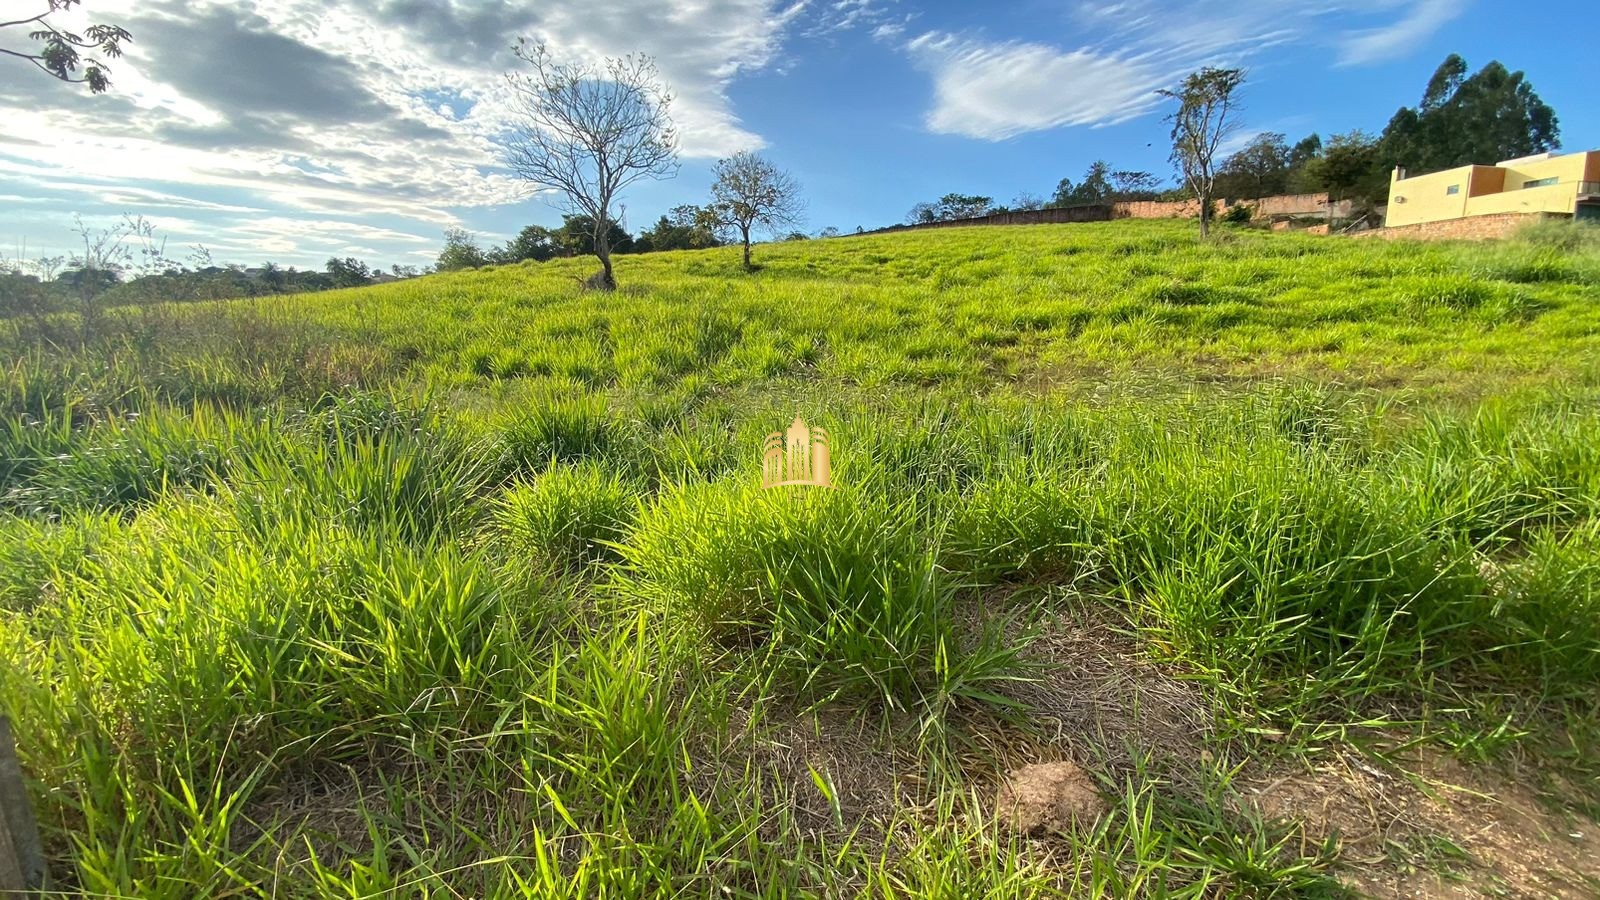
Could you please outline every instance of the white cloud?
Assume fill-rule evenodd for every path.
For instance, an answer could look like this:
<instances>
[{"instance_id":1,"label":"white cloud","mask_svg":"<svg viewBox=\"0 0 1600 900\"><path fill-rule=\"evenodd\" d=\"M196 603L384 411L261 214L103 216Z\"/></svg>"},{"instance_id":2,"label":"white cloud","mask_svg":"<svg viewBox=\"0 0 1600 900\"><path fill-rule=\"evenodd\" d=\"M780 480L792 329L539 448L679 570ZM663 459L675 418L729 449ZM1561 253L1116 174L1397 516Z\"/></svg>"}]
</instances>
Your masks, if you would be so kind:
<instances>
[{"instance_id":1,"label":"white cloud","mask_svg":"<svg viewBox=\"0 0 1600 900\"><path fill-rule=\"evenodd\" d=\"M1162 84L1165 71L1145 61L1086 50L1062 51L1037 43L988 44L939 33L925 33L906 44L907 53L934 76L934 106L925 119L930 132L999 140L1027 132L1067 125L1107 124L1125 120L1147 111L1157 100L1154 90Z\"/></svg>"},{"instance_id":2,"label":"white cloud","mask_svg":"<svg viewBox=\"0 0 1600 900\"><path fill-rule=\"evenodd\" d=\"M929 131L995 140L1062 126L1115 124L1146 113L1160 103L1154 92L1175 82L1185 73L1206 65L1243 65L1266 49L1291 44L1337 46L1342 64L1358 64L1392 58L1431 34L1457 14L1466 0L1331 0L1316 4L1293 4L1277 0L1092 0L1073 6L1061 31L1072 35L1073 50L1037 39L1006 41L968 33L926 32L900 45L909 58L932 77L933 104L925 119ZM1401 18L1381 28L1343 28L1378 18L1392 19L1399 9ZM892 30L881 32L886 39L899 36ZM1036 26L1034 35L1049 29Z\"/></svg>"},{"instance_id":3,"label":"white cloud","mask_svg":"<svg viewBox=\"0 0 1600 900\"><path fill-rule=\"evenodd\" d=\"M788 29L807 7L793 0L558 0L537 4L516 0L367 0L333 5L317 0L259 0L251 5L183 0L105 0L57 14L63 28L102 20L125 25L135 34L126 56L112 63L113 92L96 98L38 75L0 80L0 113L7 123L0 138L0 190L80 190L84 203L193 209L221 216L259 210L288 215L387 216L426 224L428 232L459 223L463 211L521 201L530 191L503 171L496 139L512 120L514 104L503 74L518 64L509 49L519 35L545 41L569 58L591 60L638 51L653 56L675 95L673 110L685 158L714 158L765 143L736 116L727 90L736 79L772 65ZM864 16L873 3L829 7L832 19ZM271 238L281 253L291 235L284 230ZM297 243L304 248L321 232L312 229ZM236 242L253 236L237 230Z\"/></svg>"},{"instance_id":4,"label":"white cloud","mask_svg":"<svg viewBox=\"0 0 1600 900\"><path fill-rule=\"evenodd\" d=\"M212 245L214 249L247 250L258 255L292 257L324 255L336 251L341 255L380 255L379 246L388 246L391 253L399 252L392 249L394 244L415 245L420 243L435 244L435 238L354 222L334 220L311 220L289 217L268 217L235 222L225 229L221 242ZM430 257L438 255L436 248L414 252Z\"/></svg>"},{"instance_id":5,"label":"white cloud","mask_svg":"<svg viewBox=\"0 0 1600 900\"><path fill-rule=\"evenodd\" d=\"M897 15L894 10L899 0L823 0L809 3L814 13L814 23L804 33L808 36L818 36L855 29L870 30L875 34L879 30L896 27L891 22Z\"/></svg>"},{"instance_id":6,"label":"white cloud","mask_svg":"<svg viewBox=\"0 0 1600 900\"><path fill-rule=\"evenodd\" d=\"M1463 11L1464 0L1418 0L1408 5L1404 14L1390 25L1382 28L1358 30L1347 34L1342 42L1339 63L1343 65L1357 65L1382 61L1405 55L1405 52L1428 38Z\"/></svg>"}]
</instances>

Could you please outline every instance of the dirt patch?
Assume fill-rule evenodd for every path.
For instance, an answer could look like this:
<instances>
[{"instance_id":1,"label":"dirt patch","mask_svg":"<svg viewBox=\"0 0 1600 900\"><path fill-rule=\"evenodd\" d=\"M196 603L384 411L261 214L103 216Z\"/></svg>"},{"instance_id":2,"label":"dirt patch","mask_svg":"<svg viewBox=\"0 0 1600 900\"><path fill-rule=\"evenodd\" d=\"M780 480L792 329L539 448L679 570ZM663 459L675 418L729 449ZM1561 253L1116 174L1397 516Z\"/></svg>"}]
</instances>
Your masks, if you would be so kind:
<instances>
[{"instance_id":1,"label":"dirt patch","mask_svg":"<svg viewBox=\"0 0 1600 900\"><path fill-rule=\"evenodd\" d=\"M1397 768L1375 765L1353 751L1325 753L1309 767L1241 778L1235 783L1241 802L1272 818L1303 822L1308 840L1321 840L1336 832L1341 844L1340 877L1364 895L1383 898L1460 897L1592 898L1600 894L1600 828L1581 817L1552 812L1539 801L1532 789L1490 768L1468 766L1433 752L1418 753Z\"/></svg>"},{"instance_id":2,"label":"dirt patch","mask_svg":"<svg viewBox=\"0 0 1600 900\"><path fill-rule=\"evenodd\" d=\"M1102 759L1113 768L1127 768L1133 754L1148 754L1161 761L1178 761L1174 777L1194 768L1194 761L1209 757L1216 728L1207 702L1196 683L1177 679L1167 668L1149 659L1108 609L1089 613L1053 615L1039 625L1039 633L1026 655L1039 666L1035 680L1010 687L1008 695L1027 706L1029 721L1046 743L1057 748L1072 748L1075 757Z\"/></svg>"},{"instance_id":3,"label":"dirt patch","mask_svg":"<svg viewBox=\"0 0 1600 900\"><path fill-rule=\"evenodd\" d=\"M1013 771L1001 783L995 802L996 815L1001 825L1022 834L1036 834L1090 828L1109 808L1092 779L1073 762L1060 761L1030 765Z\"/></svg>"},{"instance_id":4,"label":"dirt patch","mask_svg":"<svg viewBox=\"0 0 1600 900\"><path fill-rule=\"evenodd\" d=\"M1206 742L1216 731L1199 690L1142 656L1133 637L1118 631L1105 609L1051 616L1038 624L1026 656L1036 667L1031 680L1010 685L1003 692L1025 709L1026 728L978 716L957 720L966 748L954 764L970 787L995 798L1005 772L1040 763L1074 766L1073 759L1110 772L1132 771L1136 754L1177 762L1174 779L1181 782L1198 760L1212 758ZM801 823L823 832L834 826L887 821L899 807L924 804L948 783L917 752L914 720L885 722L879 714L829 705L814 711L772 705L761 723L734 722L730 731L743 732L734 747L708 751L708 758L727 759L730 752L744 756L759 771L770 774ZM1021 625L1007 639L1023 640Z\"/></svg>"},{"instance_id":5,"label":"dirt patch","mask_svg":"<svg viewBox=\"0 0 1600 900\"><path fill-rule=\"evenodd\" d=\"M767 710L768 721L748 735L741 750L757 770L773 777L770 787L795 813L797 824L815 833L849 830L858 824L885 823L902 800L919 796L923 781L913 747L898 748L881 720L875 715L830 706L815 710L782 709L778 707Z\"/></svg>"},{"instance_id":6,"label":"dirt patch","mask_svg":"<svg viewBox=\"0 0 1600 900\"><path fill-rule=\"evenodd\" d=\"M229 837L233 850L246 853L264 868L277 873L302 872L314 858L324 865L336 867L371 854L372 845L367 823L371 803L383 804L376 779L364 779L343 768L330 767L322 771L295 773L253 795Z\"/></svg>"}]
</instances>

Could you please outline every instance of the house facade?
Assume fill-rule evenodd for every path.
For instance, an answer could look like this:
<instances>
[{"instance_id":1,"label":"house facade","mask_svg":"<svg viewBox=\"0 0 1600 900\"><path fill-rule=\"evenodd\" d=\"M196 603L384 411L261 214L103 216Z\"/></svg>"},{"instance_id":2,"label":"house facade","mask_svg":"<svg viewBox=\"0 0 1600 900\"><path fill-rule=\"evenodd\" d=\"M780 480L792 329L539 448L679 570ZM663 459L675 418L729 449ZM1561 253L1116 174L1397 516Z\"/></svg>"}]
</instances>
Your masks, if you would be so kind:
<instances>
[{"instance_id":1,"label":"house facade","mask_svg":"<svg viewBox=\"0 0 1600 900\"><path fill-rule=\"evenodd\" d=\"M1411 177L1399 166L1392 172L1385 226L1392 227L1493 214L1518 213L1559 214L1600 221L1600 150L1557 155L1548 153L1500 162L1494 165L1470 165Z\"/></svg>"}]
</instances>

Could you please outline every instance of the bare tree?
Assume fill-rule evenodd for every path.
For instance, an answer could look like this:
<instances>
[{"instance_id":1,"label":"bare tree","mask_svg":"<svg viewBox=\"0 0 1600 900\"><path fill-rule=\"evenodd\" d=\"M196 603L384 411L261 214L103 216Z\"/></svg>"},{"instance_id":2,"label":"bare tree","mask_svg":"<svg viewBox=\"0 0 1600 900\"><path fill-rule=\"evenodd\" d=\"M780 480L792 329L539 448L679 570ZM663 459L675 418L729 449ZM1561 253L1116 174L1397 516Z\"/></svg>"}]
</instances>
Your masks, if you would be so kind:
<instances>
[{"instance_id":1,"label":"bare tree","mask_svg":"<svg viewBox=\"0 0 1600 900\"><path fill-rule=\"evenodd\" d=\"M0 30L33 26L27 37L42 44L36 51L0 47L0 54L18 58L30 62L46 74L68 83L86 83L92 93L102 93L109 88L109 65L97 58L84 56L80 51L96 51L112 59L122 54L121 44L132 40L130 33L117 26L98 24L89 25L81 34L65 31L46 21L52 14L80 4L82 0L40 0L34 7L39 12L29 17L0 22ZM77 73L82 64L82 75Z\"/></svg>"},{"instance_id":2,"label":"bare tree","mask_svg":"<svg viewBox=\"0 0 1600 900\"><path fill-rule=\"evenodd\" d=\"M1023 211L1041 210L1044 206L1046 201L1029 191L1023 191L1016 195L1009 205L1012 210Z\"/></svg>"},{"instance_id":3,"label":"bare tree","mask_svg":"<svg viewBox=\"0 0 1600 900\"><path fill-rule=\"evenodd\" d=\"M1216 176L1218 147L1238 128L1238 122L1229 115L1237 111L1234 95L1245 79L1244 69L1206 67L1187 76L1178 91L1161 90L1160 95L1179 101L1179 109L1167 118L1172 124L1173 162L1200 203L1200 231L1202 239L1207 235Z\"/></svg>"},{"instance_id":4,"label":"bare tree","mask_svg":"<svg viewBox=\"0 0 1600 900\"><path fill-rule=\"evenodd\" d=\"M776 235L781 228L798 225L803 218L804 206L798 182L767 159L750 151L741 151L733 156L719 161L715 168L716 179L712 187L714 207L725 222L739 231L743 247L743 264L747 270L751 269L751 233L753 228L759 226Z\"/></svg>"},{"instance_id":5,"label":"bare tree","mask_svg":"<svg viewBox=\"0 0 1600 900\"><path fill-rule=\"evenodd\" d=\"M652 59L639 55L605 59L603 66L556 62L544 45L520 40L515 48L516 55L531 66L532 72L507 74L520 104L521 118L506 145L508 167L520 178L563 194L568 212L588 216L593 224L593 248L603 268L588 283L603 290L615 289L609 234L612 207L625 187L643 178L665 178L677 173L677 135L667 111L673 98L661 82Z\"/></svg>"},{"instance_id":6,"label":"bare tree","mask_svg":"<svg viewBox=\"0 0 1600 900\"><path fill-rule=\"evenodd\" d=\"M32 265L41 281L46 282L53 281L57 274L61 271L67 260L62 254L48 257L40 257L33 261Z\"/></svg>"}]
</instances>

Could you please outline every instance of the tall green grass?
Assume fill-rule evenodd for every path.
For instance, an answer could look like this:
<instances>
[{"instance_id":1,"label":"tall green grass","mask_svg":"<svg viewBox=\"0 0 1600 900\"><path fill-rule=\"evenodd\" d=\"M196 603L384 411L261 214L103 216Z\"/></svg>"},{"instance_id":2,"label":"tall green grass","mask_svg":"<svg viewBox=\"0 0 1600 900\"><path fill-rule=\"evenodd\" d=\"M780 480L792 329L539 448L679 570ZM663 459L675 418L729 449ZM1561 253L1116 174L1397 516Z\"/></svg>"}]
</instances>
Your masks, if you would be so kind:
<instances>
[{"instance_id":1,"label":"tall green grass","mask_svg":"<svg viewBox=\"0 0 1600 900\"><path fill-rule=\"evenodd\" d=\"M1338 848L1237 810L1229 767L1265 732L1328 740L1354 722L1427 730L1443 718L1455 748L1513 748L1544 719L1564 721L1581 771L1600 667L1600 408L1582 390L1597 332L1592 259L1566 233L1498 247L1404 246L1247 234L1197 246L1174 223L917 234L775 246L755 276L718 252L623 260L624 290L605 298L576 294L567 262L433 278L361 292L117 312L104 347L27 348L0 375L0 709L14 717L56 878L68 892L121 896L321 895L558 896L1311 896L1332 894ZM1038 728L1035 684L1073 666L1040 631L1061 616L1077 616L1194 692L1219 727L1210 762ZM1037 756L1072 755L1092 769L1114 808L1079 833L1025 837L998 830L987 798L1006 767ZM834 436L834 489L760 489L761 439L799 413ZM20 323L0 340L28 343Z\"/></svg>"}]
</instances>

